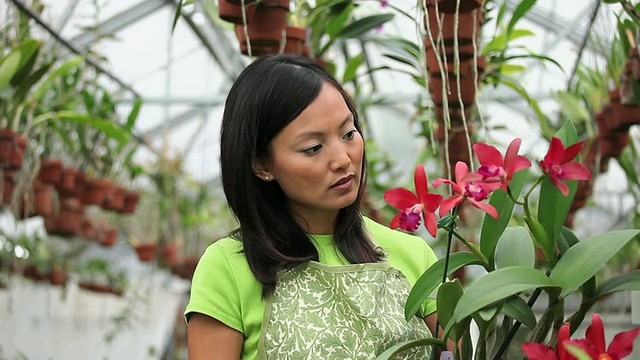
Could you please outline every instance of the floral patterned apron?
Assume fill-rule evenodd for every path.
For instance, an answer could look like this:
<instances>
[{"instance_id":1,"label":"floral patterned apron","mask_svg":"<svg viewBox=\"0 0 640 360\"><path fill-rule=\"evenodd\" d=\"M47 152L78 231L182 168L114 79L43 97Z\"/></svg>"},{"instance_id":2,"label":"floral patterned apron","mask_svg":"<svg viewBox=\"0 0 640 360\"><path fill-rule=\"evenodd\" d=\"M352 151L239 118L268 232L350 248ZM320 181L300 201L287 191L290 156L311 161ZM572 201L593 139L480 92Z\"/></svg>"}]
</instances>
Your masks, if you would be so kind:
<instances>
[{"instance_id":1,"label":"floral patterned apron","mask_svg":"<svg viewBox=\"0 0 640 360\"><path fill-rule=\"evenodd\" d=\"M430 332L424 321L415 316L408 323L404 317L404 307L410 288L409 282L400 271L390 266L387 262L333 266L311 261L288 271L280 273L274 293L267 299L258 350L258 359L373 359L389 347L403 341L431 337ZM408 350L398 355L397 359L428 359L430 350L425 346Z\"/></svg>"}]
</instances>

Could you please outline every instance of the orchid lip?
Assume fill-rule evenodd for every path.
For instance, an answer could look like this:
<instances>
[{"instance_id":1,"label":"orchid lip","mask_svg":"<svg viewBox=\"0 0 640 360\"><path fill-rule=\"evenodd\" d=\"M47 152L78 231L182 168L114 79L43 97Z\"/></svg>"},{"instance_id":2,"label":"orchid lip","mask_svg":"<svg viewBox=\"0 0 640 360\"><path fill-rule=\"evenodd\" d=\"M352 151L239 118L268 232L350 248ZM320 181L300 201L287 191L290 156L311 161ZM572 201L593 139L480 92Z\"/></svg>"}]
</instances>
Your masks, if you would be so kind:
<instances>
[{"instance_id":1,"label":"orchid lip","mask_svg":"<svg viewBox=\"0 0 640 360\"><path fill-rule=\"evenodd\" d=\"M335 187L343 184L349 181L355 177L354 173L341 178L329 187Z\"/></svg>"}]
</instances>

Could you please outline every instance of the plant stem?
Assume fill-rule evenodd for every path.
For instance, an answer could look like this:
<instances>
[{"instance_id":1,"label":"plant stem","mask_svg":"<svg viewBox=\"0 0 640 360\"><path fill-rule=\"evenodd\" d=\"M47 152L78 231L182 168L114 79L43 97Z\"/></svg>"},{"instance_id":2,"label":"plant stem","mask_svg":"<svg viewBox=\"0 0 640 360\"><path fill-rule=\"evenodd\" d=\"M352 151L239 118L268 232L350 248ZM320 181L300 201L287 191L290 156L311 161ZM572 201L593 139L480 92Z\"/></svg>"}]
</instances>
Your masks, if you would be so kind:
<instances>
[{"instance_id":1,"label":"plant stem","mask_svg":"<svg viewBox=\"0 0 640 360\"><path fill-rule=\"evenodd\" d=\"M523 207L525 212L526 217L531 218L531 215L529 207L529 197L534 189L536 188L538 184L540 184L542 180L545 176L543 175L539 177L536 180L528 190L526 194L524 195L523 200L524 198L524 203Z\"/></svg>"},{"instance_id":2,"label":"plant stem","mask_svg":"<svg viewBox=\"0 0 640 360\"><path fill-rule=\"evenodd\" d=\"M459 208L455 207L453 214L452 221L447 224L446 229L448 233L446 252L445 259L443 274L442 279L442 283L445 283L447 281L447 277L449 265L449 261L451 253L451 248L454 232L455 218L457 215ZM439 321L437 319L434 334L434 338L438 338L439 327L440 327ZM433 345L431 354L430 359L435 360L436 349L437 345ZM442 339L444 340L445 348L446 350L446 339Z\"/></svg>"},{"instance_id":3,"label":"plant stem","mask_svg":"<svg viewBox=\"0 0 640 360\"><path fill-rule=\"evenodd\" d=\"M469 248L471 252L483 262L483 265L488 272L489 270L489 263L487 259L486 258L477 247L476 245L468 241L462 236L457 232L455 230L451 230L457 239L458 238L465 245Z\"/></svg>"}]
</instances>

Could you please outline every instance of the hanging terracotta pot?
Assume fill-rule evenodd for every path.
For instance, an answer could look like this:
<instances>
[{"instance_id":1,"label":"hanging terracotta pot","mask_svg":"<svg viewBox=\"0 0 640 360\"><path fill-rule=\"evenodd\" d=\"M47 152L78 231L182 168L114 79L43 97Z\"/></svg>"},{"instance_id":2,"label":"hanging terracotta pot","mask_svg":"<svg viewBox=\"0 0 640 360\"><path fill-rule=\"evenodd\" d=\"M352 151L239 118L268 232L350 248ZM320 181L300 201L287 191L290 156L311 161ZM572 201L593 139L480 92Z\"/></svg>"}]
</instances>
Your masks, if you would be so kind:
<instances>
[{"instance_id":1,"label":"hanging terracotta pot","mask_svg":"<svg viewBox=\"0 0 640 360\"><path fill-rule=\"evenodd\" d=\"M54 266L49 274L49 280L52 285L58 286L66 284L68 277L67 271L63 268L58 266Z\"/></svg>"},{"instance_id":2,"label":"hanging terracotta pot","mask_svg":"<svg viewBox=\"0 0 640 360\"><path fill-rule=\"evenodd\" d=\"M440 74L443 68L451 75L458 73L465 74L473 73L473 58L476 53L473 44L462 45L457 48L452 47L440 47L440 50L437 54L431 46L427 44L427 39L425 39L426 62L427 70L432 74ZM459 61L459 67L456 69L455 59L457 53ZM438 55L440 58L440 64L438 61Z\"/></svg>"},{"instance_id":3,"label":"hanging terracotta pot","mask_svg":"<svg viewBox=\"0 0 640 360\"><path fill-rule=\"evenodd\" d=\"M286 43L284 47L284 53L289 54L293 54L302 55L306 38L307 32L305 28L302 28L290 26L285 26L286 38Z\"/></svg>"},{"instance_id":4,"label":"hanging terracotta pot","mask_svg":"<svg viewBox=\"0 0 640 360\"><path fill-rule=\"evenodd\" d=\"M102 228L104 229L101 231L100 245L104 247L111 247L117 242L119 231L117 228L113 227Z\"/></svg>"},{"instance_id":5,"label":"hanging terracotta pot","mask_svg":"<svg viewBox=\"0 0 640 360\"><path fill-rule=\"evenodd\" d=\"M112 187L112 182L108 180L95 178L86 181L85 186L82 192L80 199L83 205L102 205L105 198L108 190L111 185Z\"/></svg>"},{"instance_id":6,"label":"hanging terracotta pot","mask_svg":"<svg viewBox=\"0 0 640 360\"><path fill-rule=\"evenodd\" d=\"M609 130L613 132L627 132L630 127L637 124L640 124L640 107L636 106L624 105L621 101L620 89L612 89L609 93L610 102L613 114L613 120L609 124Z\"/></svg>"},{"instance_id":7,"label":"hanging terracotta pot","mask_svg":"<svg viewBox=\"0 0 640 360\"><path fill-rule=\"evenodd\" d=\"M269 54L277 54L279 50L279 44L262 44L251 41L251 53L249 53L249 49L246 41L245 26L237 24L235 27L236 32L236 36L240 45L240 49L242 54L250 56L261 56Z\"/></svg>"},{"instance_id":8,"label":"hanging terracotta pot","mask_svg":"<svg viewBox=\"0 0 640 360\"><path fill-rule=\"evenodd\" d=\"M281 43L285 34L286 21L289 9L289 1L284 1L264 0L259 4L251 21L247 26L248 33L251 46L258 46L277 45Z\"/></svg>"},{"instance_id":9,"label":"hanging terracotta pot","mask_svg":"<svg viewBox=\"0 0 640 360\"><path fill-rule=\"evenodd\" d=\"M179 263L171 268L171 272L179 277L187 280L191 280L192 278L198 263L198 258L192 257L187 257L182 259Z\"/></svg>"},{"instance_id":10,"label":"hanging terracotta pot","mask_svg":"<svg viewBox=\"0 0 640 360\"><path fill-rule=\"evenodd\" d=\"M162 259L165 265L172 266L177 265L179 261L178 246L176 242L169 242L163 246L162 251Z\"/></svg>"},{"instance_id":11,"label":"hanging terracotta pot","mask_svg":"<svg viewBox=\"0 0 640 360\"><path fill-rule=\"evenodd\" d=\"M484 5L484 0L459 0L459 6L458 4L458 0L425 0L426 7L433 7L437 6L439 11L445 13L449 13L453 14L457 10L461 13L467 13L480 8Z\"/></svg>"},{"instance_id":12,"label":"hanging terracotta pot","mask_svg":"<svg viewBox=\"0 0 640 360\"><path fill-rule=\"evenodd\" d=\"M131 214L135 212L138 203L140 199L140 193L133 191L126 191L124 198L124 202L123 207L121 212L124 214Z\"/></svg>"},{"instance_id":13,"label":"hanging terracotta pot","mask_svg":"<svg viewBox=\"0 0 640 360\"><path fill-rule=\"evenodd\" d=\"M2 197L2 203L8 206L11 202L11 200L15 186L15 181L16 175L15 171L4 171L3 177L2 182L3 180Z\"/></svg>"},{"instance_id":14,"label":"hanging terracotta pot","mask_svg":"<svg viewBox=\"0 0 640 360\"><path fill-rule=\"evenodd\" d=\"M40 167L37 179L45 183L49 183L53 184L57 183L60 179L62 172L62 161L58 159L40 159Z\"/></svg>"},{"instance_id":15,"label":"hanging terracotta pot","mask_svg":"<svg viewBox=\"0 0 640 360\"><path fill-rule=\"evenodd\" d=\"M9 157L8 163L4 168L11 170L18 170L22 168L24 157L28 141L25 137L15 134L14 139L15 143L10 152Z\"/></svg>"},{"instance_id":16,"label":"hanging terracotta pot","mask_svg":"<svg viewBox=\"0 0 640 360\"><path fill-rule=\"evenodd\" d=\"M220 0L218 8L219 17L223 20L233 23L238 24L250 23L255 13L257 6L244 6L244 16L243 13L243 8L240 4L227 0ZM250 2L246 2L247 5Z\"/></svg>"},{"instance_id":17,"label":"hanging terracotta pot","mask_svg":"<svg viewBox=\"0 0 640 360\"><path fill-rule=\"evenodd\" d=\"M460 84L458 87L458 81L457 77L449 77L449 82L443 83L441 76L431 76L429 86L430 93L432 94L434 103L441 106L444 102L443 92L445 97L447 97L449 106L452 107L461 107L461 103L468 107L474 104L477 84L473 76L468 75L459 77ZM446 87L442 85L446 83Z\"/></svg>"},{"instance_id":18,"label":"hanging terracotta pot","mask_svg":"<svg viewBox=\"0 0 640 360\"><path fill-rule=\"evenodd\" d=\"M9 160L10 155L15 144L15 139L14 141L15 133L8 129L0 129L0 166L5 167Z\"/></svg>"},{"instance_id":19,"label":"hanging terracotta pot","mask_svg":"<svg viewBox=\"0 0 640 360\"><path fill-rule=\"evenodd\" d=\"M125 201L126 189L120 185L114 184L109 191L108 190L102 205L102 209L109 210L118 212L122 212L124 205Z\"/></svg>"},{"instance_id":20,"label":"hanging terracotta pot","mask_svg":"<svg viewBox=\"0 0 640 360\"><path fill-rule=\"evenodd\" d=\"M61 197L75 196L76 176L77 171L75 167L69 166L63 168L59 177L59 181L54 184L55 187Z\"/></svg>"},{"instance_id":21,"label":"hanging terracotta pot","mask_svg":"<svg viewBox=\"0 0 640 360\"><path fill-rule=\"evenodd\" d=\"M156 255L156 250L157 248L156 243L149 242L145 243L141 243L134 246L136 252L140 261L145 262L149 262L155 259Z\"/></svg>"},{"instance_id":22,"label":"hanging terracotta pot","mask_svg":"<svg viewBox=\"0 0 640 360\"><path fill-rule=\"evenodd\" d=\"M32 203L33 211L33 215L40 216L50 216L53 212L53 194L54 188L51 184L36 180L33 184L33 198Z\"/></svg>"},{"instance_id":23,"label":"hanging terracotta pot","mask_svg":"<svg viewBox=\"0 0 640 360\"><path fill-rule=\"evenodd\" d=\"M60 201L60 207L58 213L45 218L45 228L49 234L61 235L66 236L76 235L80 233L80 226L82 222L83 210L80 201L75 198L62 198Z\"/></svg>"},{"instance_id":24,"label":"hanging terracotta pot","mask_svg":"<svg viewBox=\"0 0 640 360\"><path fill-rule=\"evenodd\" d=\"M458 14L458 19L456 24L456 18L454 14L441 13L436 14L435 8L428 6L424 21L426 33L425 40L429 47L433 47L431 37L437 45L441 42L446 46L455 45L456 33L457 28L457 37L459 45L472 44L474 38L479 39L481 32L482 11Z\"/></svg>"}]
</instances>

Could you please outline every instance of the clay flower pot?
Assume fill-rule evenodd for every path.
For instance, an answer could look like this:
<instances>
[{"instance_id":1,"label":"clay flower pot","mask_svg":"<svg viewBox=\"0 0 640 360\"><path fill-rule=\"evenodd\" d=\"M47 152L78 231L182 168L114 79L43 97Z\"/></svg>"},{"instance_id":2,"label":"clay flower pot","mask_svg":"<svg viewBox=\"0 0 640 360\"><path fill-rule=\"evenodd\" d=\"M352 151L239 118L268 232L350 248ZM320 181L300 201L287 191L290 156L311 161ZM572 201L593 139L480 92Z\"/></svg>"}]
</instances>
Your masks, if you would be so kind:
<instances>
[{"instance_id":1,"label":"clay flower pot","mask_svg":"<svg viewBox=\"0 0 640 360\"><path fill-rule=\"evenodd\" d=\"M58 159L40 159L40 169L38 174L38 178L41 182L54 184L59 181L62 173L62 161Z\"/></svg>"},{"instance_id":2,"label":"clay flower pot","mask_svg":"<svg viewBox=\"0 0 640 360\"><path fill-rule=\"evenodd\" d=\"M156 243L146 242L148 243L143 243L135 245L134 248L137 254L140 261L145 262L149 262L155 259L157 246Z\"/></svg>"},{"instance_id":3,"label":"clay flower pot","mask_svg":"<svg viewBox=\"0 0 640 360\"><path fill-rule=\"evenodd\" d=\"M426 5L429 7L434 7L437 5L439 11L445 13L449 13L454 14L457 8L460 13L467 13L482 7L484 3L484 0L459 0L459 7L457 0L425 0Z\"/></svg>"}]
</instances>

